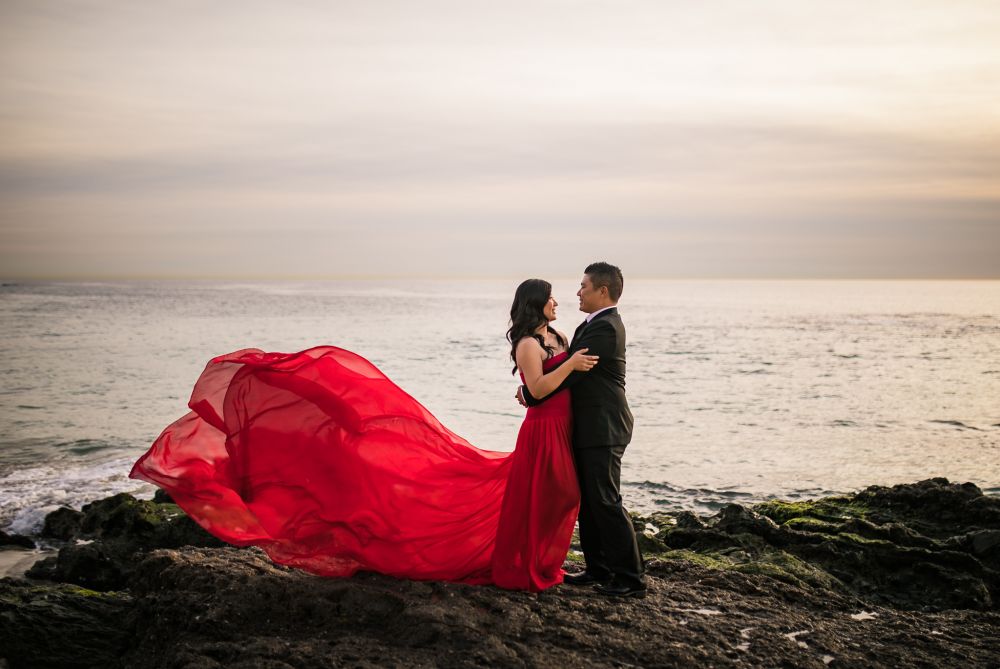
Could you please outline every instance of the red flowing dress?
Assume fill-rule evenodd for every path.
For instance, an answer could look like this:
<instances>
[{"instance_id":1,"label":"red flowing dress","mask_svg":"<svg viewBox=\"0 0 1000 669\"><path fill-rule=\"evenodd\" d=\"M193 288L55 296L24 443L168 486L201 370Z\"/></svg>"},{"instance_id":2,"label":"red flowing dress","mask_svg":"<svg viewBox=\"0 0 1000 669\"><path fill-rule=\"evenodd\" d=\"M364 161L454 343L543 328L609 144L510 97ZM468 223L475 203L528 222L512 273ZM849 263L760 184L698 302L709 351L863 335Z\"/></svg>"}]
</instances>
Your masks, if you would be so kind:
<instances>
[{"instance_id":1,"label":"red flowing dress","mask_svg":"<svg viewBox=\"0 0 1000 669\"><path fill-rule=\"evenodd\" d=\"M161 487L201 526L229 544L259 546L276 562L330 577L347 577L361 569L411 579L451 581L537 591L559 583L580 499L570 447L571 413L568 392L561 392L539 407L529 409L512 454L478 449L445 427L431 413L364 358L347 350L325 346L289 354L247 349L213 358L197 381L189 403L190 412L167 427L128 474ZM545 363L548 370L561 359L558 355Z\"/></svg>"}]
</instances>

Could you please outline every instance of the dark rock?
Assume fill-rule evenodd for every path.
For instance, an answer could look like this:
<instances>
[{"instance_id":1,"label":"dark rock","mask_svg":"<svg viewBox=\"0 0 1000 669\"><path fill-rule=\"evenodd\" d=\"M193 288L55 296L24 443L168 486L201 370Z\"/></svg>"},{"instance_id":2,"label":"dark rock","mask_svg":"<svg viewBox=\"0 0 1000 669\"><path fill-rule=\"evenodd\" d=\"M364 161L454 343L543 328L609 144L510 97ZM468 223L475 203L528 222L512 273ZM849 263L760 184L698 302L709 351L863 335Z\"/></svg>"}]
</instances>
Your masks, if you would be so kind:
<instances>
[{"instance_id":1,"label":"dark rock","mask_svg":"<svg viewBox=\"0 0 1000 669\"><path fill-rule=\"evenodd\" d=\"M32 549L36 547L35 542L30 538L26 536L17 534L9 534L0 530L0 547L9 546L14 546Z\"/></svg>"},{"instance_id":2,"label":"dark rock","mask_svg":"<svg viewBox=\"0 0 1000 669\"><path fill-rule=\"evenodd\" d=\"M785 582L765 574L713 569L684 560L650 559L647 566L650 591L645 600L611 600L598 597L590 589L562 586L537 594L447 583L399 580L375 574L359 574L349 579L325 579L275 565L258 549L184 547L152 551L132 570L128 593L97 593L61 585L39 587L24 581L0 581L0 647L12 666L315 667L347 666L450 667L493 666L823 667L829 662L849 667L990 666L996 661L995 637L1000 614L959 609L937 613L915 613L861 604L854 598L802 582Z\"/></svg>"},{"instance_id":3,"label":"dark rock","mask_svg":"<svg viewBox=\"0 0 1000 669\"><path fill-rule=\"evenodd\" d=\"M872 486L856 494L856 503L867 508L867 519L880 524L894 521L901 522L913 530L925 536L936 539L945 539L955 534L954 528L984 529L1000 527L1000 498L983 495L981 490L973 483L953 484L943 478L934 478L911 484L898 485L890 487Z\"/></svg>"},{"instance_id":4,"label":"dark rock","mask_svg":"<svg viewBox=\"0 0 1000 669\"><path fill-rule=\"evenodd\" d=\"M676 549L685 549L694 545L702 535L703 531L698 529L676 528L676 529L668 531L662 536L662 540L669 548Z\"/></svg>"},{"instance_id":5,"label":"dark rock","mask_svg":"<svg viewBox=\"0 0 1000 669\"><path fill-rule=\"evenodd\" d=\"M789 582L809 582L880 604L913 609L992 609L1000 600L1000 577L996 562L1000 547L1000 518L993 515L996 499L988 498L973 484L955 485L944 479L931 479L914 484L889 487L871 487L854 495L799 502L770 501L749 509L731 503L703 524L688 519L659 535L668 547L697 553L681 555L723 569L758 572Z\"/></svg>"},{"instance_id":6,"label":"dark rock","mask_svg":"<svg viewBox=\"0 0 1000 669\"><path fill-rule=\"evenodd\" d=\"M91 543L91 544L65 546L59 551L56 566L49 578L62 582L75 584L98 591L107 591L119 589L125 584L124 574L126 559L111 546Z\"/></svg>"},{"instance_id":7,"label":"dark rock","mask_svg":"<svg viewBox=\"0 0 1000 669\"><path fill-rule=\"evenodd\" d=\"M46 515L41 536L67 541L73 538L79 534L84 516L82 512L66 507L62 507Z\"/></svg>"},{"instance_id":8,"label":"dark rock","mask_svg":"<svg viewBox=\"0 0 1000 669\"><path fill-rule=\"evenodd\" d=\"M695 514L689 511L680 511L676 517L676 527L682 529L704 529L706 526L705 522Z\"/></svg>"},{"instance_id":9,"label":"dark rock","mask_svg":"<svg viewBox=\"0 0 1000 669\"><path fill-rule=\"evenodd\" d=\"M764 537L777 537L779 533L778 525L768 517L757 513L738 504L727 504L719 511L712 524L715 529L730 534L741 534L746 533Z\"/></svg>"},{"instance_id":10,"label":"dark rock","mask_svg":"<svg viewBox=\"0 0 1000 669\"><path fill-rule=\"evenodd\" d=\"M152 502L141 501L126 492L85 505L82 510L84 514L81 527L82 534L106 539L126 537L132 539L141 540L149 537L163 519L156 504Z\"/></svg>"},{"instance_id":11,"label":"dark rock","mask_svg":"<svg viewBox=\"0 0 1000 669\"><path fill-rule=\"evenodd\" d=\"M983 527L995 527L1000 524L1000 497L996 496L985 496L970 500L966 505L965 510L969 516L969 521L973 524Z\"/></svg>"},{"instance_id":12,"label":"dark rock","mask_svg":"<svg viewBox=\"0 0 1000 669\"><path fill-rule=\"evenodd\" d=\"M992 565L1000 542L994 500L985 500L977 488L932 479L908 486L870 488L862 493L793 503L775 500L752 508L730 505L708 520L682 513L633 518L645 549L649 592L645 600L608 600L585 588L561 586L536 594L448 583L406 581L362 572L349 579L325 579L275 564L258 548L184 546L182 542L202 540L176 506L117 496L85 508L87 538L62 548L58 560L38 562L32 572L89 586L0 580L0 657L14 667L54 666L275 667L378 666L771 666L776 667L997 666L998 572Z\"/></svg>"},{"instance_id":13,"label":"dark rock","mask_svg":"<svg viewBox=\"0 0 1000 669\"><path fill-rule=\"evenodd\" d=\"M971 533L967 536L970 541L970 548L972 553L995 568L1000 567L1000 539L1000 530L981 530Z\"/></svg>"},{"instance_id":14,"label":"dark rock","mask_svg":"<svg viewBox=\"0 0 1000 669\"><path fill-rule=\"evenodd\" d=\"M58 565L58 556L54 556L44 558L36 562L26 571L25 576L28 578L37 579L56 580L57 569Z\"/></svg>"},{"instance_id":15,"label":"dark rock","mask_svg":"<svg viewBox=\"0 0 1000 669\"><path fill-rule=\"evenodd\" d=\"M173 503L173 499L164 489L158 488L154 494L152 501L159 504L168 503Z\"/></svg>"},{"instance_id":16,"label":"dark rock","mask_svg":"<svg viewBox=\"0 0 1000 669\"><path fill-rule=\"evenodd\" d=\"M123 493L84 506L82 512L60 509L46 516L46 525L55 536L76 537L75 542L62 547L56 560L42 560L27 571L25 576L35 579L46 579L75 584L99 591L113 590L123 586L143 554L151 550L189 545L222 547L224 543L204 530L173 504L161 504L137 499L131 495Z\"/></svg>"},{"instance_id":17,"label":"dark rock","mask_svg":"<svg viewBox=\"0 0 1000 669\"><path fill-rule=\"evenodd\" d=\"M675 513L654 512L644 519L655 527L654 533L661 531L662 529L676 525L677 522Z\"/></svg>"},{"instance_id":18,"label":"dark rock","mask_svg":"<svg viewBox=\"0 0 1000 669\"><path fill-rule=\"evenodd\" d=\"M646 553L651 553L660 552L667 550L667 546L660 540L656 536L655 531L658 529L654 523L652 518L647 518L635 513L631 513L632 524L636 535L637 543L641 552ZM666 519L661 517L655 520L663 523Z\"/></svg>"},{"instance_id":19,"label":"dark rock","mask_svg":"<svg viewBox=\"0 0 1000 669\"><path fill-rule=\"evenodd\" d=\"M139 500L125 492L117 495L85 505L83 509L84 516L81 526L81 536L101 539L105 542L114 541L121 543L123 553L187 545L198 546L221 546L225 544L199 526L175 504L159 504L149 500Z\"/></svg>"},{"instance_id":20,"label":"dark rock","mask_svg":"<svg viewBox=\"0 0 1000 669\"><path fill-rule=\"evenodd\" d=\"M6 660L11 668L26 667L120 667L120 658L128 644L131 634L126 617L132 609L133 598L126 593L100 593L70 585L56 584L41 587L22 580L2 579L0 583L0 661Z\"/></svg>"},{"instance_id":21,"label":"dark rock","mask_svg":"<svg viewBox=\"0 0 1000 669\"><path fill-rule=\"evenodd\" d=\"M666 551L669 547L655 536L642 532L637 532L636 535L638 545L640 550L643 554L658 553Z\"/></svg>"}]
</instances>

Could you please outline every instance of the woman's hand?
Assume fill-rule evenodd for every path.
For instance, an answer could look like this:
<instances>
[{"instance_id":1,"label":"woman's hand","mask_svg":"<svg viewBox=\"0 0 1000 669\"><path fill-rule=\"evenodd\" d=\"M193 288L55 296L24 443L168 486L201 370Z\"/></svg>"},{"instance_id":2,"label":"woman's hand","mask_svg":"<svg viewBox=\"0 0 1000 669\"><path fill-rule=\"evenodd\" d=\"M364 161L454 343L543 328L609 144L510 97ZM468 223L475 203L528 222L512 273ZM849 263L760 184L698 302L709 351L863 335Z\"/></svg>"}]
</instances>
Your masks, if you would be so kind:
<instances>
[{"instance_id":1,"label":"woman's hand","mask_svg":"<svg viewBox=\"0 0 1000 669\"><path fill-rule=\"evenodd\" d=\"M583 348L572 355L568 362L573 371L588 371L596 365L600 356L586 355L588 348Z\"/></svg>"}]
</instances>

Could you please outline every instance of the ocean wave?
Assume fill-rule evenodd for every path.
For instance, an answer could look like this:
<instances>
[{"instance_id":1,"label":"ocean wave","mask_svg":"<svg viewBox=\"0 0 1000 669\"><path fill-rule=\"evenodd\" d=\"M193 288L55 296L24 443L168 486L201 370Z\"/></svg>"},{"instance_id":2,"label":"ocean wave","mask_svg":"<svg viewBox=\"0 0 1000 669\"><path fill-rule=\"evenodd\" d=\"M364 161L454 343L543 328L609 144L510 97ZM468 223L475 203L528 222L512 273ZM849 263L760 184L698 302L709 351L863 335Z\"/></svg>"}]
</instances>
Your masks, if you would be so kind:
<instances>
[{"instance_id":1,"label":"ocean wave","mask_svg":"<svg viewBox=\"0 0 1000 669\"><path fill-rule=\"evenodd\" d=\"M87 455L99 451L117 448L121 448L123 443L96 439L78 439L76 440L60 442L53 445L54 449L61 452L67 452L79 455Z\"/></svg>"},{"instance_id":2,"label":"ocean wave","mask_svg":"<svg viewBox=\"0 0 1000 669\"><path fill-rule=\"evenodd\" d=\"M150 498L153 492L153 486L126 478L135 458L129 455L92 463L71 465L68 461L65 467L47 465L15 470L0 478L0 529L12 533L33 535L39 533L42 528L45 516L62 505L78 509L89 502L122 492L127 492Z\"/></svg>"},{"instance_id":3,"label":"ocean wave","mask_svg":"<svg viewBox=\"0 0 1000 669\"><path fill-rule=\"evenodd\" d=\"M631 510L646 513L654 511L665 511L669 512L690 511L701 514L713 514L728 504L735 503L748 506L776 499L793 500L815 499L823 497L846 494L841 490L835 490L824 487L795 488L786 490L776 494L772 491L767 493L748 490L738 486L726 486L717 488L680 486L668 483L648 481L622 483L626 505Z\"/></svg>"},{"instance_id":4,"label":"ocean wave","mask_svg":"<svg viewBox=\"0 0 1000 669\"><path fill-rule=\"evenodd\" d=\"M969 425L957 420L931 419L928 422L951 426L965 430L969 430L982 431L981 428Z\"/></svg>"}]
</instances>

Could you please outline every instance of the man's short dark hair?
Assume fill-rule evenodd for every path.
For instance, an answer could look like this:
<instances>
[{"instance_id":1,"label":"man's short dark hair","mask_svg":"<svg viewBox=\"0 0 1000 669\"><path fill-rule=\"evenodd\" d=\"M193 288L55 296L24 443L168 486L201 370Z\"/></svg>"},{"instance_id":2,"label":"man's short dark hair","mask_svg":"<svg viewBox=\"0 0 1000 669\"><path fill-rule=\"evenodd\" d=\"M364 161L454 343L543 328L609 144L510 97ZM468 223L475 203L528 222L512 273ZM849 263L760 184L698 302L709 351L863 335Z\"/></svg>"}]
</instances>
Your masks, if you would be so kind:
<instances>
[{"instance_id":1,"label":"man's short dark hair","mask_svg":"<svg viewBox=\"0 0 1000 669\"><path fill-rule=\"evenodd\" d=\"M603 286L607 287L609 296L612 301L617 302L620 298L623 291L624 280L621 270L617 267L606 262L601 261L590 264L585 270L585 274L589 276L592 284L595 288L599 288Z\"/></svg>"}]
</instances>

